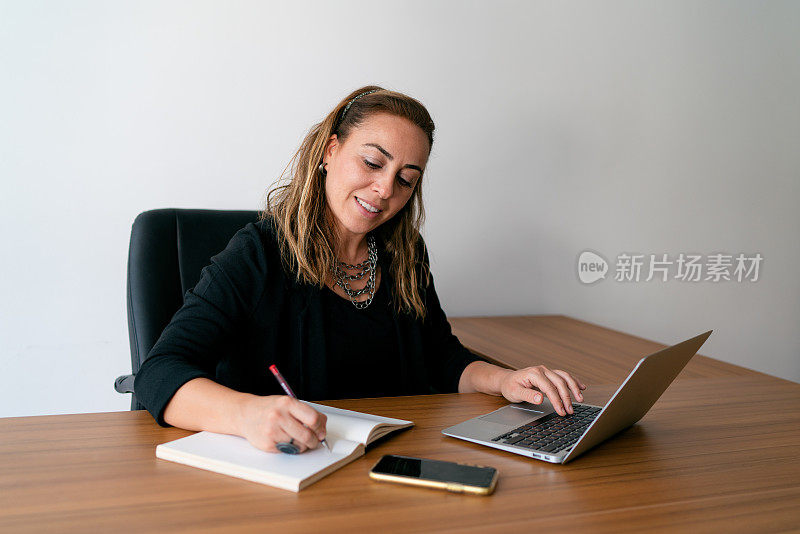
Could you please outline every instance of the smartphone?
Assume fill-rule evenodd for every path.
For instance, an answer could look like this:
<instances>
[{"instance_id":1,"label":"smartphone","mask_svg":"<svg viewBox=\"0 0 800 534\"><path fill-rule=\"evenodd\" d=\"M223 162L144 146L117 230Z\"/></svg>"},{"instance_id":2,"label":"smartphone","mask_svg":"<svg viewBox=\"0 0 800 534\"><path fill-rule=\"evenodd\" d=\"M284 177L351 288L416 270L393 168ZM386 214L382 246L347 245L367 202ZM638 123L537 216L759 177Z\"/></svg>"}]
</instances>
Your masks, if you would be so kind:
<instances>
[{"instance_id":1,"label":"smartphone","mask_svg":"<svg viewBox=\"0 0 800 534\"><path fill-rule=\"evenodd\" d=\"M385 455L370 469L369 477L375 480L393 482L446 490L458 493L468 493L482 495L491 494L494 490L498 476L498 471L494 467L481 466L395 455Z\"/></svg>"}]
</instances>

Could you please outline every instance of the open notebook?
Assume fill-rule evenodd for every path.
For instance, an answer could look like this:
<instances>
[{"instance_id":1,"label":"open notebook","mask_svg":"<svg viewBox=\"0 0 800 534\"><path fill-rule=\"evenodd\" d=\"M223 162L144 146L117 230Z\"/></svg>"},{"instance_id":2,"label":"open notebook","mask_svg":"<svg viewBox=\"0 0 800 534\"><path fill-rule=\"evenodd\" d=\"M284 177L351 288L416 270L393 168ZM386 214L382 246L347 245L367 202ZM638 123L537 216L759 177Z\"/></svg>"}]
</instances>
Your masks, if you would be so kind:
<instances>
[{"instance_id":1,"label":"open notebook","mask_svg":"<svg viewBox=\"0 0 800 534\"><path fill-rule=\"evenodd\" d=\"M155 455L159 458L296 492L363 455L366 445L393 431L412 426L414 422L384 417L331 407L304 401L316 410L327 415L326 438L332 452L322 446L297 455L264 452L254 447L243 437L204 431L157 446Z\"/></svg>"}]
</instances>

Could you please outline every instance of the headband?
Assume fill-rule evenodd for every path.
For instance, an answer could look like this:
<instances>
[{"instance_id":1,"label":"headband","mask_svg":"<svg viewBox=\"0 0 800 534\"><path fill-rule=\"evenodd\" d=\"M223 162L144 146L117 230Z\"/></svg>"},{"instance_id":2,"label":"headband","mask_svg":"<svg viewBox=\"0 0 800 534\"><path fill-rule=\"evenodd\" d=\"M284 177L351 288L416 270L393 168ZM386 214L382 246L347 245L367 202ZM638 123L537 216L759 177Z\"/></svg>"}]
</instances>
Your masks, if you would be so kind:
<instances>
[{"instance_id":1,"label":"headband","mask_svg":"<svg viewBox=\"0 0 800 534\"><path fill-rule=\"evenodd\" d=\"M381 89L374 89L376 90L372 90L361 93L350 100L345 107L341 117L340 120L340 124L353 102L359 98L365 95L367 95L378 91Z\"/></svg>"}]
</instances>

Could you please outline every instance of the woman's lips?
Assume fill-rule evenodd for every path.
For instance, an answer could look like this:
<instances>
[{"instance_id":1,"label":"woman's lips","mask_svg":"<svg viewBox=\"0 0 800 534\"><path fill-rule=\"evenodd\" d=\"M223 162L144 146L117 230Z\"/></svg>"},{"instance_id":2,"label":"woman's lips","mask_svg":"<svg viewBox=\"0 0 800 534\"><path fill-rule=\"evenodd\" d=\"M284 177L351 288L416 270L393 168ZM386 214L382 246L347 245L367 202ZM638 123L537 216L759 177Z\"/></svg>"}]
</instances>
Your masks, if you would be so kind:
<instances>
[{"instance_id":1,"label":"woman's lips","mask_svg":"<svg viewBox=\"0 0 800 534\"><path fill-rule=\"evenodd\" d=\"M359 211L366 217L370 218L374 218L378 216L382 212L372 212L364 208L359 202L357 197L354 197L354 201L356 204Z\"/></svg>"}]
</instances>

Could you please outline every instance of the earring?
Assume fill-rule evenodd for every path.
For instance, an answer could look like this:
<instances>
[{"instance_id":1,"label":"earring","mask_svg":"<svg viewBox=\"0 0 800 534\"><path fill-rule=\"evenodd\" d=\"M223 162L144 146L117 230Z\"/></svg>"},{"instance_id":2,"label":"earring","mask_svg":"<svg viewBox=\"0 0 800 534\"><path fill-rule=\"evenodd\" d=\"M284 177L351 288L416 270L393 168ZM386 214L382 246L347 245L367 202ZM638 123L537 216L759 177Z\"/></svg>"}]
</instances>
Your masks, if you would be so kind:
<instances>
[{"instance_id":1,"label":"earring","mask_svg":"<svg viewBox=\"0 0 800 534\"><path fill-rule=\"evenodd\" d=\"M328 175L327 174L325 167L328 164L326 163L321 163L318 167L319 172L324 176Z\"/></svg>"}]
</instances>

